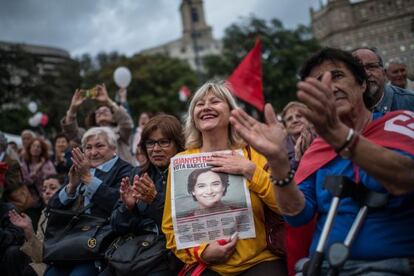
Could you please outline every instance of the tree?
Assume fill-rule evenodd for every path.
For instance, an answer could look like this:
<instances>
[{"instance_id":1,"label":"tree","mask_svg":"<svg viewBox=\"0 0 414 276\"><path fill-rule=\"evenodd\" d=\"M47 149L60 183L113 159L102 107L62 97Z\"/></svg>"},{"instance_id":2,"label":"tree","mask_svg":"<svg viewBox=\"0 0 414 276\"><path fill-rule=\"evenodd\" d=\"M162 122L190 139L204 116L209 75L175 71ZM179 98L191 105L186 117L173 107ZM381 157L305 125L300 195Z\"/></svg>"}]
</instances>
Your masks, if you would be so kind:
<instances>
[{"instance_id":1,"label":"tree","mask_svg":"<svg viewBox=\"0 0 414 276\"><path fill-rule=\"evenodd\" d=\"M297 72L304 60L319 48L318 42L312 38L310 29L302 25L293 30L285 29L280 21L275 18L269 21L252 17L242 19L242 22L230 25L225 31L225 35L223 39L223 54L220 56L209 56L204 59L204 65L206 69L206 73L209 78L218 77L223 78L227 78L254 45L256 37L260 38L262 42L263 82L265 101L269 102L279 110L288 102L295 99L297 78Z\"/></svg>"},{"instance_id":2,"label":"tree","mask_svg":"<svg viewBox=\"0 0 414 276\"><path fill-rule=\"evenodd\" d=\"M55 133L60 130L59 120L64 114L63 108L70 99L74 89L80 82L78 64L72 60L68 59L55 64L52 72L48 72L43 68L45 63L42 56L33 54L26 51L18 45L11 44L7 44L0 48L0 120L1 130L14 133L20 133L21 130L29 127L28 120L32 115L26 106L28 102L35 101L38 106L38 110L48 115L49 119L49 123L45 129L40 128L36 131L51 133Z\"/></svg>"},{"instance_id":3,"label":"tree","mask_svg":"<svg viewBox=\"0 0 414 276\"><path fill-rule=\"evenodd\" d=\"M180 102L178 98L178 92L181 86L186 85L193 91L197 85L197 77L194 71L183 61L163 55L136 55L130 58L123 57L112 62L108 62L101 68L90 72L84 75L82 87L86 88L90 88L99 83L105 83L111 97L114 99L116 91L119 89L114 82L113 77L113 73L118 66L125 66L131 70L132 74L132 81L128 88L128 101L133 118L137 118L139 113L144 111L156 113L163 112L180 116L186 109L185 103Z\"/></svg>"}]
</instances>

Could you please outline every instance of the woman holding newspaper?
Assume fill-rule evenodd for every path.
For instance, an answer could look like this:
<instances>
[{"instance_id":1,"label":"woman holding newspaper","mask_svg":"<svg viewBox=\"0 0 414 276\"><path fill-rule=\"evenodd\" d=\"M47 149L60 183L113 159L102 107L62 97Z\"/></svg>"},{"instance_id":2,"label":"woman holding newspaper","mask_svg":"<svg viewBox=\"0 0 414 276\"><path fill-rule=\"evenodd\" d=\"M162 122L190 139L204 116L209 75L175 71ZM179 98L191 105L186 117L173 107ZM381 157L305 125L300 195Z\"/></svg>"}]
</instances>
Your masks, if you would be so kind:
<instances>
[{"instance_id":1,"label":"woman holding newspaper","mask_svg":"<svg viewBox=\"0 0 414 276\"><path fill-rule=\"evenodd\" d=\"M193 248L178 249L176 235L174 231L172 200L172 187L171 170L168 179L166 197L162 227L167 239L167 248L172 250L186 265L186 269L182 271L182 275L189 275L194 272L199 275L233 275L237 274L244 275L286 275L284 262L267 249L266 235L264 223L264 209L265 205L274 211L278 211L273 193L273 189L267 172L263 169L266 163L266 159L255 151L247 146L242 139L238 136L229 122L230 112L236 108L236 103L227 85L222 82L207 82L195 94L190 104L185 128L186 144L186 151L178 155L212 153L207 165L213 166L212 171L243 176L247 181L247 186L251 203L249 207L253 215L255 238L244 239L231 232L223 239L201 243Z\"/></svg>"}]
</instances>

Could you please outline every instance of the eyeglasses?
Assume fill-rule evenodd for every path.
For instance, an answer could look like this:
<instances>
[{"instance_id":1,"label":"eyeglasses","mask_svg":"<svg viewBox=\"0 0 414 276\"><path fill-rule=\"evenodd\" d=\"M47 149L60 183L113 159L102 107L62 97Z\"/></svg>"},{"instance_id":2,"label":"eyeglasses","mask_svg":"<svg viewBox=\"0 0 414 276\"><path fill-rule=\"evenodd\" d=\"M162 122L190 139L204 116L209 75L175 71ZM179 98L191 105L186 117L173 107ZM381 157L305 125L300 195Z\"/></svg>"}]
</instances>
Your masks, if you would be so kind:
<instances>
[{"instance_id":1,"label":"eyeglasses","mask_svg":"<svg viewBox=\"0 0 414 276\"><path fill-rule=\"evenodd\" d=\"M370 71L374 71L380 69L378 68L382 68L381 64L378 62L374 63L368 63L363 65L364 69Z\"/></svg>"},{"instance_id":2,"label":"eyeglasses","mask_svg":"<svg viewBox=\"0 0 414 276\"><path fill-rule=\"evenodd\" d=\"M103 109L101 110L97 110L95 111L95 115L109 114L112 113L109 109Z\"/></svg>"},{"instance_id":3,"label":"eyeglasses","mask_svg":"<svg viewBox=\"0 0 414 276\"><path fill-rule=\"evenodd\" d=\"M169 139L162 139L158 140L149 140L145 141L145 145L147 149L151 149L155 147L155 144L159 144L157 145L162 148L166 148L170 146L171 142L171 140Z\"/></svg>"}]
</instances>

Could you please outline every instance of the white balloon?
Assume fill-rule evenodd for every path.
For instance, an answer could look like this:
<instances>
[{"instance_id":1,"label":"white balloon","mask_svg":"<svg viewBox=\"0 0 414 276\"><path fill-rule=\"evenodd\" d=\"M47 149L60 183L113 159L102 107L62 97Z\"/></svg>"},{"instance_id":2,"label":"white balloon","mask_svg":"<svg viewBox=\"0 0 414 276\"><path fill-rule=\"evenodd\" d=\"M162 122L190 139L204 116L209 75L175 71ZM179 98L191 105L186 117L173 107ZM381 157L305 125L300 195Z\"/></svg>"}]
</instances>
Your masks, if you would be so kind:
<instances>
[{"instance_id":1,"label":"white balloon","mask_svg":"<svg viewBox=\"0 0 414 276\"><path fill-rule=\"evenodd\" d=\"M42 114L43 116L42 112L38 112L31 118L33 118L33 122L35 126L38 126L40 123L42 118Z\"/></svg>"},{"instance_id":2,"label":"white balloon","mask_svg":"<svg viewBox=\"0 0 414 276\"><path fill-rule=\"evenodd\" d=\"M29 125L33 127L36 127L34 120L33 116L32 118L31 116L28 121Z\"/></svg>"},{"instance_id":3,"label":"white balloon","mask_svg":"<svg viewBox=\"0 0 414 276\"><path fill-rule=\"evenodd\" d=\"M31 113L35 113L36 112L38 107L36 103L37 102L32 101L30 102L29 102L27 106Z\"/></svg>"},{"instance_id":4,"label":"white balloon","mask_svg":"<svg viewBox=\"0 0 414 276\"><path fill-rule=\"evenodd\" d=\"M128 68L121 66L123 67L119 67L115 70L113 75L115 83L121 88L125 88L130 84L132 76L130 71Z\"/></svg>"}]
</instances>

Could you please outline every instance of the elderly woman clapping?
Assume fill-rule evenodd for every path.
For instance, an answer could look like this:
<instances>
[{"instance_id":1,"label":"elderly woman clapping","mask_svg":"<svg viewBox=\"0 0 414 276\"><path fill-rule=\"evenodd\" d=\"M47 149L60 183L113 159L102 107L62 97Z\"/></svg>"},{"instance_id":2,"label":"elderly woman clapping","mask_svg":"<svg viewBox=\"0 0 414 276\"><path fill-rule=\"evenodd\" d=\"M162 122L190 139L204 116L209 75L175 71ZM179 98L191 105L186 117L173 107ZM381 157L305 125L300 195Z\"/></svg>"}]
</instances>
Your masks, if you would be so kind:
<instances>
[{"instance_id":1,"label":"elderly woman clapping","mask_svg":"<svg viewBox=\"0 0 414 276\"><path fill-rule=\"evenodd\" d=\"M88 130L82 138L82 143L83 153L79 148L75 148L72 152L72 157L73 165L69 173L69 182L49 201L49 205L53 208L67 209L79 208L86 206L90 203L94 203L90 209L90 214L98 217L107 218L111 215L112 210L119 197L119 184L124 176L128 176L132 168L131 165L117 156L116 151L117 140L115 135L111 129L107 127L95 127ZM50 267L45 275L64 275L73 271L78 271L85 272L89 275L94 275L98 272L93 261L91 262L62 267L55 265Z\"/></svg>"}]
</instances>

